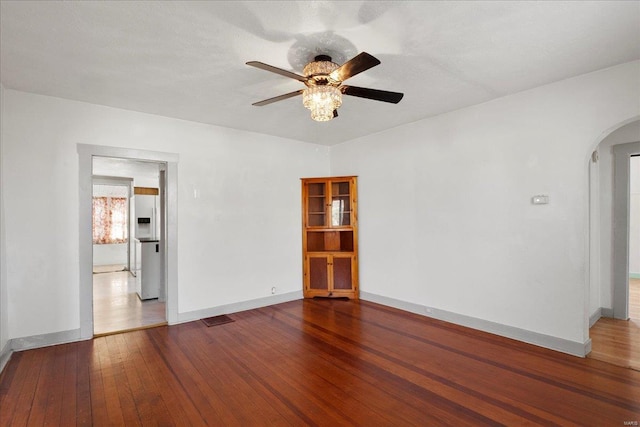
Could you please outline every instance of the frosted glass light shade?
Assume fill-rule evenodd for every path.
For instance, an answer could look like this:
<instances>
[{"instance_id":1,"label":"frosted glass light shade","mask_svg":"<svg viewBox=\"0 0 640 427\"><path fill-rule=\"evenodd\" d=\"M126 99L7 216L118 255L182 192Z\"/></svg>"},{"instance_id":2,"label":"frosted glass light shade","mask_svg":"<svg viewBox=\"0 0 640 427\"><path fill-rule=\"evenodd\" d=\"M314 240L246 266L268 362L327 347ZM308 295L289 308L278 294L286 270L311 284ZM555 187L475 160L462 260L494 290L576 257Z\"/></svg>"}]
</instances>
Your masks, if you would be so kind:
<instances>
[{"instance_id":1,"label":"frosted glass light shade","mask_svg":"<svg viewBox=\"0 0 640 427\"><path fill-rule=\"evenodd\" d=\"M340 107L342 103L342 93L337 87L326 85L314 86L306 88L303 92L303 103L304 107L310 110L312 119L318 121L327 121L333 119L333 111Z\"/></svg>"}]
</instances>

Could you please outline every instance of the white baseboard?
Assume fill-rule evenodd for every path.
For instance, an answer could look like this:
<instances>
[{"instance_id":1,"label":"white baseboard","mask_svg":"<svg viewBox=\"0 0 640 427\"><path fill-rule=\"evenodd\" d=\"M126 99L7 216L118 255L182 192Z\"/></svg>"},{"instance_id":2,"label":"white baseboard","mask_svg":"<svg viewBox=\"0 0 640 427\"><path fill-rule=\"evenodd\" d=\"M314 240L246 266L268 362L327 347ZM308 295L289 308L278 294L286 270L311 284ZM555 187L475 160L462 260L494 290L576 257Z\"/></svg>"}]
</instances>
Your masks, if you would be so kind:
<instances>
[{"instance_id":1,"label":"white baseboard","mask_svg":"<svg viewBox=\"0 0 640 427\"><path fill-rule=\"evenodd\" d=\"M603 317L608 318L613 318L613 309L601 307L598 307L591 315L589 319L589 328L591 328L599 319Z\"/></svg>"},{"instance_id":2,"label":"white baseboard","mask_svg":"<svg viewBox=\"0 0 640 427\"><path fill-rule=\"evenodd\" d=\"M590 353L592 349L592 341L590 337L585 343L584 346L584 356L580 356L580 357L584 357Z\"/></svg>"},{"instance_id":3,"label":"white baseboard","mask_svg":"<svg viewBox=\"0 0 640 427\"><path fill-rule=\"evenodd\" d=\"M601 310L601 317L612 318L614 318L614 312L613 308L606 308L602 307Z\"/></svg>"},{"instance_id":4,"label":"white baseboard","mask_svg":"<svg viewBox=\"0 0 640 427\"><path fill-rule=\"evenodd\" d=\"M302 299L302 291L298 291L288 293L270 296L262 298L214 307L183 313L179 313L177 323L181 323L222 314L226 314L258 308L295 300ZM0 373L10 358L13 351L18 351L49 346L82 340L80 329L71 330L19 338L10 339L0 352Z\"/></svg>"},{"instance_id":5,"label":"white baseboard","mask_svg":"<svg viewBox=\"0 0 640 427\"><path fill-rule=\"evenodd\" d=\"M385 305L421 315L482 331L551 349L579 357L583 357L591 351L591 342L590 338L585 343L571 341L564 339L493 322L422 305L361 291L359 295L361 299Z\"/></svg>"},{"instance_id":6,"label":"white baseboard","mask_svg":"<svg viewBox=\"0 0 640 427\"><path fill-rule=\"evenodd\" d=\"M366 292L360 292L360 298L369 301L425 316L517 340L577 356L582 358L591 351L591 339L583 343L575 342L518 328L409 302L395 299ZM276 295L178 314L178 323L183 323L209 317L254 309L291 301L302 299L302 290L288 293ZM81 340L80 329L52 333L20 338L15 338L8 341L0 352L0 373L9 360L13 351L18 351L77 341ZM591 317L599 316L608 317L612 315L612 309L600 308Z\"/></svg>"},{"instance_id":7,"label":"white baseboard","mask_svg":"<svg viewBox=\"0 0 640 427\"><path fill-rule=\"evenodd\" d=\"M10 359L13 352L67 343L81 340L80 339L80 329L74 329L76 330L71 330L25 337L9 339L2 350L0 350L0 373L2 371Z\"/></svg>"},{"instance_id":8,"label":"white baseboard","mask_svg":"<svg viewBox=\"0 0 640 427\"><path fill-rule=\"evenodd\" d=\"M11 340L11 349L14 351L18 351L49 346L54 345L77 341L81 340L80 329L78 329L38 335L19 338L15 338Z\"/></svg>"},{"instance_id":9,"label":"white baseboard","mask_svg":"<svg viewBox=\"0 0 640 427\"><path fill-rule=\"evenodd\" d=\"M254 309L291 301L298 300L303 298L302 291L298 291L281 294L245 301L218 306L204 309L181 313L178 314L178 323L182 323L219 315L232 313Z\"/></svg>"},{"instance_id":10,"label":"white baseboard","mask_svg":"<svg viewBox=\"0 0 640 427\"><path fill-rule=\"evenodd\" d=\"M591 328L602 316L602 308L597 308L591 315L589 318L589 328Z\"/></svg>"},{"instance_id":11,"label":"white baseboard","mask_svg":"<svg viewBox=\"0 0 640 427\"><path fill-rule=\"evenodd\" d=\"M0 374L10 359L12 354L11 346L12 340L8 340L2 349L0 349Z\"/></svg>"}]
</instances>

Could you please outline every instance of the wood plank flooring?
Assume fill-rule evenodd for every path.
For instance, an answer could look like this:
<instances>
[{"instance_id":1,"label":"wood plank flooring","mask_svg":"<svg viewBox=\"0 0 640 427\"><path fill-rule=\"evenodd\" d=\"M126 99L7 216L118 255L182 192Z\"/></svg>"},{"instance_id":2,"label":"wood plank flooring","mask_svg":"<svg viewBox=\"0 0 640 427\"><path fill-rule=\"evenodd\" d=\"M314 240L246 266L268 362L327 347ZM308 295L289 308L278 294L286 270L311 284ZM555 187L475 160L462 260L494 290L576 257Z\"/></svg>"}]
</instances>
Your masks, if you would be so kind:
<instances>
[{"instance_id":1,"label":"wood plank flooring","mask_svg":"<svg viewBox=\"0 0 640 427\"><path fill-rule=\"evenodd\" d=\"M640 371L640 320L631 319L626 321L622 320L607 318L601 318L590 330L590 337L592 340L592 350L588 357L606 362Z\"/></svg>"},{"instance_id":2,"label":"wood plank flooring","mask_svg":"<svg viewBox=\"0 0 640 427\"><path fill-rule=\"evenodd\" d=\"M607 318L601 318L591 327L589 332L592 343L592 351L587 357L640 371L640 279L630 279L629 288L629 320L623 320Z\"/></svg>"},{"instance_id":3,"label":"wood plank flooring","mask_svg":"<svg viewBox=\"0 0 640 427\"><path fill-rule=\"evenodd\" d=\"M164 302L160 302L156 299L152 300L141 301L135 292L135 282L136 278L127 271L93 274L93 292L94 334L99 335L140 328L166 323L166 311Z\"/></svg>"},{"instance_id":4,"label":"wood plank flooring","mask_svg":"<svg viewBox=\"0 0 640 427\"><path fill-rule=\"evenodd\" d=\"M92 340L15 353L0 378L0 425L133 425L152 424L175 425L283 425L336 426L467 425L622 426L624 422L640 421L640 372L589 359L582 359L363 301L301 300L229 315L235 322L207 328L201 321L101 337Z\"/></svg>"},{"instance_id":5,"label":"wood plank flooring","mask_svg":"<svg viewBox=\"0 0 640 427\"><path fill-rule=\"evenodd\" d=\"M630 279L629 286L629 316L633 319L640 320L640 279Z\"/></svg>"}]
</instances>

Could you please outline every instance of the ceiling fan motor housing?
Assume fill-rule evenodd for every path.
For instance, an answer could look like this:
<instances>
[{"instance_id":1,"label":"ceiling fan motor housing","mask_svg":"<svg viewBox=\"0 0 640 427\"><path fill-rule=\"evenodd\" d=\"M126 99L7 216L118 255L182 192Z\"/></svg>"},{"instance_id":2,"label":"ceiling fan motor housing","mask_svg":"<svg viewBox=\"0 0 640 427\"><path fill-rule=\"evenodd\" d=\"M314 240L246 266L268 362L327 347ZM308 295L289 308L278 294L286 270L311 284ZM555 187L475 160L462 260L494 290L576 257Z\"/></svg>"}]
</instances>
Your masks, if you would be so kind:
<instances>
[{"instance_id":1,"label":"ceiling fan motor housing","mask_svg":"<svg viewBox=\"0 0 640 427\"><path fill-rule=\"evenodd\" d=\"M318 85L327 85L338 86L341 82L331 79L329 75L330 73L339 67L339 65L331 61L331 57L327 55L317 55L312 62L308 63L303 69L303 73L308 79L306 84L307 86Z\"/></svg>"}]
</instances>

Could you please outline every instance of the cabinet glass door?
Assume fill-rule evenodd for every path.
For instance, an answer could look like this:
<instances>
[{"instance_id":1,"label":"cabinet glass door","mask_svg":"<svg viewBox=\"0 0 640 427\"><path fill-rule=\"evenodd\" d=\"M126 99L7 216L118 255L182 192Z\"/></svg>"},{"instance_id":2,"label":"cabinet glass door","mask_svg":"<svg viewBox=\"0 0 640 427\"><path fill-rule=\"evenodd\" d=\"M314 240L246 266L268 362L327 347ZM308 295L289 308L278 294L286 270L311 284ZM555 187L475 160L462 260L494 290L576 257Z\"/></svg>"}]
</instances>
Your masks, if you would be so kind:
<instances>
[{"instance_id":1,"label":"cabinet glass door","mask_svg":"<svg viewBox=\"0 0 640 427\"><path fill-rule=\"evenodd\" d=\"M333 182L331 190L331 203L330 207L331 213L331 226L335 227L340 226L349 226L351 223L351 209L352 211L350 200L350 181L341 181L339 182Z\"/></svg>"},{"instance_id":2,"label":"cabinet glass door","mask_svg":"<svg viewBox=\"0 0 640 427\"><path fill-rule=\"evenodd\" d=\"M311 183L307 184L308 197L307 216L307 225L311 227L316 226L323 227L326 223L326 209L327 199L326 184L322 182L318 183Z\"/></svg>"}]
</instances>

